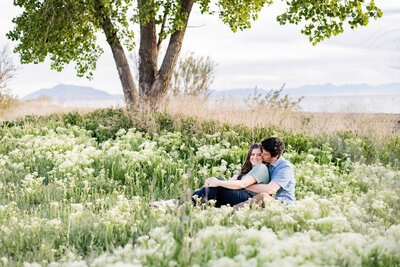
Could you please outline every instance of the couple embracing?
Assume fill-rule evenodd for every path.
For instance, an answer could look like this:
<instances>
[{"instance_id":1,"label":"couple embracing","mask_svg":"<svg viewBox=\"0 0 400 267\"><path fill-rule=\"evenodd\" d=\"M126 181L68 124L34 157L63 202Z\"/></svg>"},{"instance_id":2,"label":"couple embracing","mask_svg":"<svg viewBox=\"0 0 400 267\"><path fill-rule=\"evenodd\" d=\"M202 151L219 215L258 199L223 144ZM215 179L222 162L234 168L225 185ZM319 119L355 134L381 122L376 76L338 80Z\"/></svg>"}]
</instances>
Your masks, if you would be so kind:
<instances>
[{"instance_id":1,"label":"couple embracing","mask_svg":"<svg viewBox=\"0 0 400 267\"><path fill-rule=\"evenodd\" d=\"M211 177L206 180L203 188L195 192L192 196L192 200L194 204L204 203L210 200L215 200L215 206L230 205L236 209L241 207L247 203L251 204L254 203L263 205L265 198L274 198L284 203L288 203L295 200L295 189L294 168L290 162L282 158L282 154L285 148L284 142L279 138L273 136L262 141L261 143L252 144L248 151L243 165L240 171L229 180L225 180L215 177Z\"/></svg>"}]
</instances>

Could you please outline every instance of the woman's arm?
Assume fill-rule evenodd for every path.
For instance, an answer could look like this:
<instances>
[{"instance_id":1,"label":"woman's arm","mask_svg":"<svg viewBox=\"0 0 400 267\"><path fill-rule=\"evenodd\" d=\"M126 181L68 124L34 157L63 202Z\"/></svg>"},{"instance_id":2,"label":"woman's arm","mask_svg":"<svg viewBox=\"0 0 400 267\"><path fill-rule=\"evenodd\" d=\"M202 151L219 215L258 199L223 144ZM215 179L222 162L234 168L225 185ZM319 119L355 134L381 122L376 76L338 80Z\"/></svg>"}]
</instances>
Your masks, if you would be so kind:
<instances>
[{"instance_id":1,"label":"woman's arm","mask_svg":"<svg viewBox=\"0 0 400 267\"><path fill-rule=\"evenodd\" d=\"M230 181L237 180L238 176L239 175L234 175L233 177L228 180Z\"/></svg>"},{"instance_id":2,"label":"woman's arm","mask_svg":"<svg viewBox=\"0 0 400 267\"><path fill-rule=\"evenodd\" d=\"M242 189L246 187L256 183L256 179L250 175L246 175L245 177L240 180L229 180L225 181L216 179L218 178L212 177L208 178L205 182L204 188L205 187L222 187L230 189Z\"/></svg>"}]
</instances>

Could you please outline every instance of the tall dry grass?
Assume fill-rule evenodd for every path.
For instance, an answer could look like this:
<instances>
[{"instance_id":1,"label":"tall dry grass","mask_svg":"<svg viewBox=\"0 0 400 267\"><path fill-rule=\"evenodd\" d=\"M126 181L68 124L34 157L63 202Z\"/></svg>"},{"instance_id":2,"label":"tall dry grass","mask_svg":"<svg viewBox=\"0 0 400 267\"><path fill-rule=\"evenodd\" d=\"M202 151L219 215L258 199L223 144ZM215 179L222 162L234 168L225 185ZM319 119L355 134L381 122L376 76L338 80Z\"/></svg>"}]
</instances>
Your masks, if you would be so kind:
<instances>
[{"instance_id":1,"label":"tall dry grass","mask_svg":"<svg viewBox=\"0 0 400 267\"><path fill-rule=\"evenodd\" d=\"M41 99L33 100L18 100L14 101L12 106L2 112L0 116L0 120L12 120L29 115L47 115L55 113L59 114L60 113L64 113L73 111L77 111L81 113L85 113L94 110L94 108L78 107L80 108L74 107L65 107L59 104L53 102L45 98Z\"/></svg>"},{"instance_id":2,"label":"tall dry grass","mask_svg":"<svg viewBox=\"0 0 400 267\"><path fill-rule=\"evenodd\" d=\"M196 117L201 120L208 120L212 119L231 124L242 124L250 127L263 126L261 127L277 126L285 130L289 130L296 133L300 133L319 134L324 133L329 134L340 131L350 131L357 133L361 136L366 136L383 141L392 137L400 134L400 114L381 114L359 113L315 113L263 108L255 106L250 106L228 99L224 99L211 102L196 98L180 98L167 101L164 108L166 112L173 114L181 114Z\"/></svg>"},{"instance_id":3,"label":"tall dry grass","mask_svg":"<svg viewBox=\"0 0 400 267\"><path fill-rule=\"evenodd\" d=\"M350 113L346 112L340 113L315 113L263 108L255 106L250 107L229 99L223 99L216 101L207 101L197 98L176 98L171 100L166 101L164 105L164 111L170 114L180 114L186 116L192 116L204 121L209 120L216 120L224 123L245 125L251 127L262 127L277 126L282 129L298 133L319 134L324 133L329 134L337 132L351 131L362 136L367 136L382 141L390 139L396 135L400 135L400 114L384 114ZM83 107L65 107L47 100L48 99L40 99L38 100L16 101L14 106L0 116L0 120L11 120L28 115L48 115L54 113L62 113L74 111L81 113L91 112L95 108Z\"/></svg>"}]
</instances>

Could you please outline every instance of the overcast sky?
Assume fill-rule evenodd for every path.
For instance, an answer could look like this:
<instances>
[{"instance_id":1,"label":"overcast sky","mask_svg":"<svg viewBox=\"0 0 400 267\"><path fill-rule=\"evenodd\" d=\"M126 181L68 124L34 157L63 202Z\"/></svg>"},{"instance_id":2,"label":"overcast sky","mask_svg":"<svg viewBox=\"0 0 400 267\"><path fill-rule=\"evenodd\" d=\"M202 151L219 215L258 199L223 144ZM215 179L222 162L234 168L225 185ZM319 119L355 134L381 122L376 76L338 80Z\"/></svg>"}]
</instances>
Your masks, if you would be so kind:
<instances>
[{"instance_id":1,"label":"overcast sky","mask_svg":"<svg viewBox=\"0 0 400 267\"><path fill-rule=\"evenodd\" d=\"M376 21L371 20L368 26L346 31L342 34L325 41L313 47L308 39L300 33L300 26L292 25L280 26L275 17L282 12L282 4L278 3L264 8L257 21L252 23L252 28L241 32L234 33L215 16L202 16L197 9L193 10L183 45L183 51L192 51L199 55L209 56L218 64L212 89L254 88L255 87L267 89L278 88L284 83L290 88L311 84L333 83L337 85L366 83L373 85L395 82L400 82L400 0L376 0L376 5L382 8L384 16ZM9 84L13 93L20 97L39 89L52 87L60 83L90 86L111 93L122 94L121 86L109 46L105 42L101 34L98 39L105 52L100 59L92 81L77 77L73 64L60 73L50 69L50 63L20 65L16 78ZM19 10L12 5L13 0L2 0L0 4L0 45L9 44L12 48L14 44L4 36L13 27L12 18L19 14ZM14 59L19 60L17 54Z\"/></svg>"}]
</instances>

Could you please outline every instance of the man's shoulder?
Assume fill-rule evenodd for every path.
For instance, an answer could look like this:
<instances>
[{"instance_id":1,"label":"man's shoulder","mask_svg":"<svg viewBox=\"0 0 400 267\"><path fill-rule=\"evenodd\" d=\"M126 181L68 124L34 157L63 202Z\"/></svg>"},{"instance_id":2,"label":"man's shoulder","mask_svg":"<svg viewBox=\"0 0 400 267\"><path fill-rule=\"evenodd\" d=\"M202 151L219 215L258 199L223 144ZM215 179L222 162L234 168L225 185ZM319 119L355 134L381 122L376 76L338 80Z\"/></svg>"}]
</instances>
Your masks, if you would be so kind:
<instances>
[{"instance_id":1,"label":"man's shoulder","mask_svg":"<svg viewBox=\"0 0 400 267\"><path fill-rule=\"evenodd\" d=\"M287 167L294 168L291 162L287 160L282 157L281 158L280 156L279 161L276 167L278 168L282 168Z\"/></svg>"}]
</instances>

